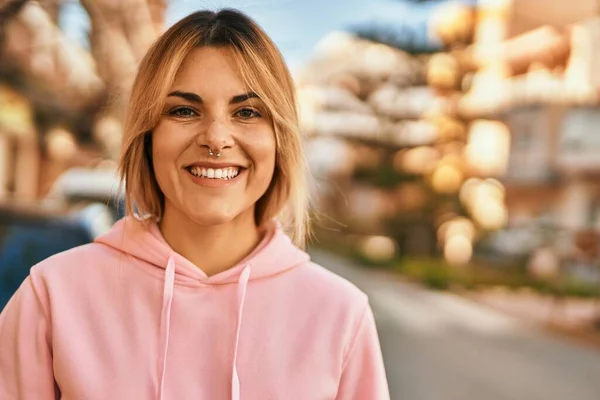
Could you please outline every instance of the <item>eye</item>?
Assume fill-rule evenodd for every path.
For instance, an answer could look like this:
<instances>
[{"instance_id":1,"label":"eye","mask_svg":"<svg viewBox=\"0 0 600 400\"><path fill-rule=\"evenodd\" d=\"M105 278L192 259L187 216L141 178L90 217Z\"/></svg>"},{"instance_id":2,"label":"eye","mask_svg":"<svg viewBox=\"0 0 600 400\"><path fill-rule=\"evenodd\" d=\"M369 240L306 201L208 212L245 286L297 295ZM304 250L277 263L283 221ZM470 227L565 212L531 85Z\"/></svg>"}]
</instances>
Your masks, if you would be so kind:
<instances>
[{"instance_id":1,"label":"eye","mask_svg":"<svg viewBox=\"0 0 600 400\"><path fill-rule=\"evenodd\" d=\"M197 115L197 112L193 109L192 108L183 106L184 107L178 107L173 109L168 112L169 115L177 117L184 117L182 118L191 117Z\"/></svg>"},{"instance_id":2,"label":"eye","mask_svg":"<svg viewBox=\"0 0 600 400\"><path fill-rule=\"evenodd\" d=\"M261 114L257 111L253 109L249 108L244 108L237 111L236 114L237 115L244 119L260 118Z\"/></svg>"}]
</instances>

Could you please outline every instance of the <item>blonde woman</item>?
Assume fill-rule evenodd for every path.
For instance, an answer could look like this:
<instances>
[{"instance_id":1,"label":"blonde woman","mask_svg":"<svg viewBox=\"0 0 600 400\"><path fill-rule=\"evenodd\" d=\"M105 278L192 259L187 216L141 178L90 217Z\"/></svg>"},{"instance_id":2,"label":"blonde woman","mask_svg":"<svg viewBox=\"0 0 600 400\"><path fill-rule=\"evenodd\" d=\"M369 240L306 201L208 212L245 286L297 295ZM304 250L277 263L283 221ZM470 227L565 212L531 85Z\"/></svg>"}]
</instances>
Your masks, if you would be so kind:
<instances>
[{"instance_id":1,"label":"blonde woman","mask_svg":"<svg viewBox=\"0 0 600 400\"><path fill-rule=\"evenodd\" d=\"M351 284L313 263L301 248L307 233L307 195L293 84L280 53L263 31L250 18L234 10L196 12L174 25L154 43L138 69L126 121L120 169L126 188L129 215L93 243L58 254L36 265L0 316L0 399L198 399L313 400L320 399L387 400L389 396L374 320L366 296Z\"/></svg>"}]
</instances>

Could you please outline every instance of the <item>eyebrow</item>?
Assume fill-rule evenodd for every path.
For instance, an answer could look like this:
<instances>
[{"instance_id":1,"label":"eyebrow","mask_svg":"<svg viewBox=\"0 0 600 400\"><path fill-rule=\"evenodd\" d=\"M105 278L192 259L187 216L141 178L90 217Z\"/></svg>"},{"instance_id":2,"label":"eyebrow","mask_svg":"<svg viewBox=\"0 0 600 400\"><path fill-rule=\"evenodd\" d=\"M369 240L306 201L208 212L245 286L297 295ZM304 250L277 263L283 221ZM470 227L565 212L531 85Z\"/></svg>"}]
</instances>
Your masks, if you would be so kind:
<instances>
[{"instance_id":1,"label":"eyebrow","mask_svg":"<svg viewBox=\"0 0 600 400\"><path fill-rule=\"evenodd\" d=\"M168 94L168 97L179 97L193 103L202 104L204 100L200 96L192 92L173 91ZM236 104L241 103L250 99L255 98L259 99L259 96L254 92L248 92L243 94L234 96L230 99L230 104Z\"/></svg>"}]
</instances>

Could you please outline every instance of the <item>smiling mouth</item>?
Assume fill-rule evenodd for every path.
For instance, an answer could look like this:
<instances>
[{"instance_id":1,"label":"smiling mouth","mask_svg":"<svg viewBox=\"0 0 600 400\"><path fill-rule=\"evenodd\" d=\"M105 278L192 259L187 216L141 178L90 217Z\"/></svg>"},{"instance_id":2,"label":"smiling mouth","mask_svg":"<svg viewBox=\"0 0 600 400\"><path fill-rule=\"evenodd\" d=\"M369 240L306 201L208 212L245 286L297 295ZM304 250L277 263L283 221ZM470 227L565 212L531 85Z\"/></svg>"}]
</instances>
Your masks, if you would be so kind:
<instances>
[{"instance_id":1,"label":"smiling mouth","mask_svg":"<svg viewBox=\"0 0 600 400\"><path fill-rule=\"evenodd\" d=\"M239 174L244 168L238 167L216 168L207 168L196 166L190 166L185 168L190 174L196 177L201 178L220 180L231 180L238 176Z\"/></svg>"}]
</instances>

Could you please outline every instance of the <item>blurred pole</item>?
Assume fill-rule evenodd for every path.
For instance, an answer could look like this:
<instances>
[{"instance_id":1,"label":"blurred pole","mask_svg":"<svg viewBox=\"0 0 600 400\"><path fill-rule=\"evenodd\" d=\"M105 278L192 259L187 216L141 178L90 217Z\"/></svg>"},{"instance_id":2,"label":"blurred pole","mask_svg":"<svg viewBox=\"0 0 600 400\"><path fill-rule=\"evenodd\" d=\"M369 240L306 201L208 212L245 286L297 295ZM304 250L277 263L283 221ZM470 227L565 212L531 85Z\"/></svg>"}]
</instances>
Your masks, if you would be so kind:
<instances>
[{"instance_id":1,"label":"blurred pole","mask_svg":"<svg viewBox=\"0 0 600 400\"><path fill-rule=\"evenodd\" d=\"M33 201L37 198L39 182L40 153L35 135L24 137L20 137L17 142L17 147L15 165L15 188L14 192L15 198L19 201Z\"/></svg>"},{"instance_id":2,"label":"blurred pole","mask_svg":"<svg viewBox=\"0 0 600 400\"><path fill-rule=\"evenodd\" d=\"M0 201L6 200L8 196L9 172L10 139L9 136L4 133L0 131Z\"/></svg>"}]
</instances>

